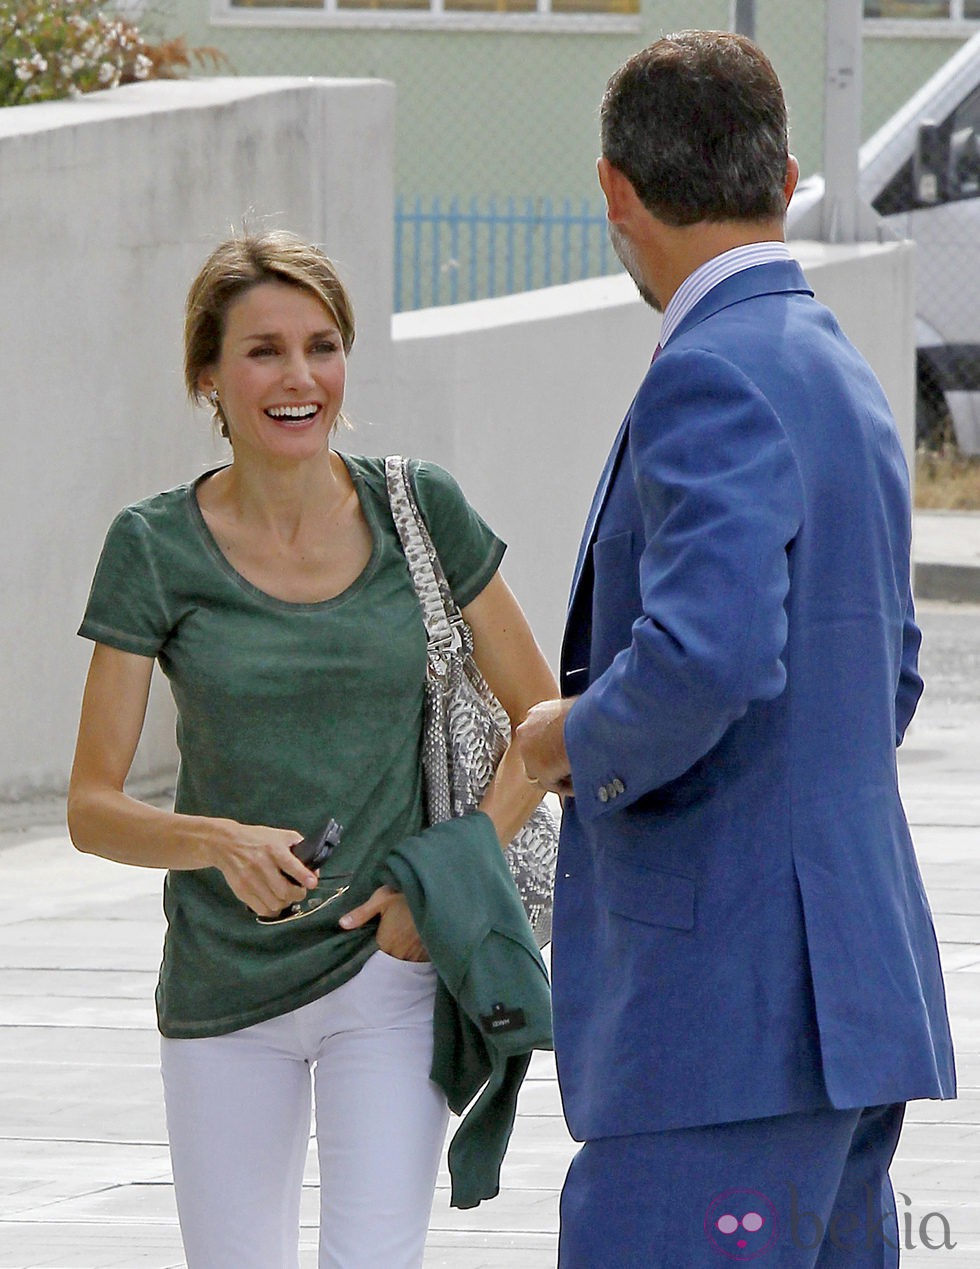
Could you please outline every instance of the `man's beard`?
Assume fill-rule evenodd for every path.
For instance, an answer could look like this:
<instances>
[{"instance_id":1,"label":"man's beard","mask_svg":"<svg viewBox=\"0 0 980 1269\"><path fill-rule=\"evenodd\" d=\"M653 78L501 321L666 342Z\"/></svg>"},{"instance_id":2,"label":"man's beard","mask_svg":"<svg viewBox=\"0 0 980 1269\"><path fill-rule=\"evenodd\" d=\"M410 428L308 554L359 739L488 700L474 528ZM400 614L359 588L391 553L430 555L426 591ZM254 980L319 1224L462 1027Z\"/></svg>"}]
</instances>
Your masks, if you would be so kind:
<instances>
[{"instance_id":1,"label":"man's beard","mask_svg":"<svg viewBox=\"0 0 980 1269\"><path fill-rule=\"evenodd\" d=\"M642 299L656 311L662 313L663 307L649 288L643 281L635 247L618 225L608 222L608 231L615 253L634 282Z\"/></svg>"}]
</instances>

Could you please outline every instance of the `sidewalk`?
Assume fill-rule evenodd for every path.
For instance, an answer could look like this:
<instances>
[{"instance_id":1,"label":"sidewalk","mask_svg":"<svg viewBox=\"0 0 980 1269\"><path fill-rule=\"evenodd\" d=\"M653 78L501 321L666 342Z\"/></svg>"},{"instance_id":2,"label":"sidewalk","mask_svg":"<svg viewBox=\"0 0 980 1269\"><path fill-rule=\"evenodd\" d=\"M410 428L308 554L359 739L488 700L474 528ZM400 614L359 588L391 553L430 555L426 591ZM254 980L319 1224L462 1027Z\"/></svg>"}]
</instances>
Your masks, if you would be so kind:
<instances>
[{"instance_id":1,"label":"sidewalk","mask_svg":"<svg viewBox=\"0 0 980 1269\"><path fill-rule=\"evenodd\" d=\"M164 1129L152 996L162 930L159 875L75 854L60 827L11 830L0 842L0 1269L168 1269L182 1264ZM977 777L980 726L980 608L920 604L930 688L900 756L903 788L940 937L957 1048L961 1089L958 1102L913 1102L893 1172L904 1244L902 1265L980 1269L980 782ZM425 1269L548 1269L555 1264L558 1192L574 1146L564 1130L551 1055L536 1055L520 1101L518 1120L497 1200L463 1213L448 1209L448 1175L441 1173L428 1241ZM315 1265L315 1163L311 1154L303 1200L303 1269ZM636 1269L702 1269L698 1266L638 1265ZM722 1265L706 1248L704 1268ZM953 1250L942 1247L947 1223Z\"/></svg>"},{"instance_id":2,"label":"sidewalk","mask_svg":"<svg viewBox=\"0 0 980 1269\"><path fill-rule=\"evenodd\" d=\"M917 511L914 516L913 531L913 554L915 562L915 589L917 598L980 603L980 511Z\"/></svg>"},{"instance_id":3,"label":"sidewalk","mask_svg":"<svg viewBox=\"0 0 980 1269\"><path fill-rule=\"evenodd\" d=\"M159 898L160 875L76 854L63 835L37 837L31 833L0 850L3 902L0 918L0 1269L58 1266L62 1269L158 1269L182 1265L164 1125L152 997L163 926ZM574 1147L563 1130L551 1055L539 1054L521 1094L520 1121L505 1166L502 1198L467 1212L449 1212L447 1173L443 1169L432 1219L425 1269L474 1269L482 1265L511 1269L554 1264L558 1187ZM302 1266L316 1265L316 1163L311 1151L303 1199ZM29 896L15 906L10 896Z\"/></svg>"}]
</instances>

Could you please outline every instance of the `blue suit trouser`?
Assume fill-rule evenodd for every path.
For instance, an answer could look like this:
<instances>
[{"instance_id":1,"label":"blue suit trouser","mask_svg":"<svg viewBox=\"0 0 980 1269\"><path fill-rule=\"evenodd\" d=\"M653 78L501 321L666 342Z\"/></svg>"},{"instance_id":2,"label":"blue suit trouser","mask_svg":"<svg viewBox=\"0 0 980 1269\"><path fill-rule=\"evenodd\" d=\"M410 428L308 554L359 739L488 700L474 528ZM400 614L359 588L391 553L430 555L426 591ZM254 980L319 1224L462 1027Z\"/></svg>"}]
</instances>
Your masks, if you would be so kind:
<instances>
[{"instance_id":1,"label":"blue suit trouser","mask_svg":"<svg viewBox=\"0 0 980 1269\"><path fill-rule=\"evenodd\" d=\"M859 1110L827 1110L732 1123L586 1141L571 1163L561 1198L559 1269L719 1269L728 1261L754 1262L762 1269L894 1269L898 1264L899 1231L888 1169L899 1139L905 1106L898 1104Z\"/></svg>"}]
</instances>

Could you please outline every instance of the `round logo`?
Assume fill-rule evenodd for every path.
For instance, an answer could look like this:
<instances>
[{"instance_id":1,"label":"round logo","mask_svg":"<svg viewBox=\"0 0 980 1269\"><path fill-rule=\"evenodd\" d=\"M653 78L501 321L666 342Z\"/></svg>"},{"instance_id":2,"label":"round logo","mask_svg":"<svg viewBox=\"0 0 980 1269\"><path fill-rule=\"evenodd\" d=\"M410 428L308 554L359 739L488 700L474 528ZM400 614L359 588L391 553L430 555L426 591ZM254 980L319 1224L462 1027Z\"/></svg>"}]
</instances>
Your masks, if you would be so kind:
<instances>
[{"instance_id":1,"label":"round logo","mask_svg":"<svg viewBox=\"0 0 980 1269\"><path fill-rule=\"evenodd\" d=\"M754 1190L735 1188L718 1194L710 1202L706 1212L704 1226L706 1235L713 1246L729 1259L737 1261L751 1261L765 1254L773 1244L777 1229L777 1213L771 1201L762 1193Z\"/></svg>"}]
</instances>

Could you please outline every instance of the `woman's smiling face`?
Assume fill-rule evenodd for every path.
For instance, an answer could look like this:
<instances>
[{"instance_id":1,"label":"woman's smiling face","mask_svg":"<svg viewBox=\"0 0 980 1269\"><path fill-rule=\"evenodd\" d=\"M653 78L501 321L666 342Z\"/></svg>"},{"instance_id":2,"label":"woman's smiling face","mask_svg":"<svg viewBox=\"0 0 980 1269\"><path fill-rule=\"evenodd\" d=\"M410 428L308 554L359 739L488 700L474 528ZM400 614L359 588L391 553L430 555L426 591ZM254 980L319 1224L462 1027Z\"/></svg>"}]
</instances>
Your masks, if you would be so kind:
<instances>
[{"instance_id":1,"label":"woman's smiling face","mask_svg":"<svg viewBox=\"0 0 980 1269\"><path fill-rule=\"evenodd\" d=\"M219 361L201 376L200 385L205 394L216 388L236 458L248 452L274 462L295 461L315 456L324 447L343 404L346 374L346 354L335 317L313 293L299 286L276 281L257 283L228 308Z\"/></svg>"}]
</instances>

